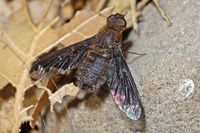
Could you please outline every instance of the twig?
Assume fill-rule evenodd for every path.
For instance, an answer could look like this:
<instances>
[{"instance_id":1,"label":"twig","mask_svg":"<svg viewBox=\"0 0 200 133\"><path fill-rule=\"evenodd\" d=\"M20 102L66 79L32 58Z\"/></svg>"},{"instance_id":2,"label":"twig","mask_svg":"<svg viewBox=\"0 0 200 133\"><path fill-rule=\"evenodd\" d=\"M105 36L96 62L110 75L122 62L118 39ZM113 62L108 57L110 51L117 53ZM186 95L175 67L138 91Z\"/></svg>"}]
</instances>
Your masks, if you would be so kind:
<instances>
[{"instance_id":1,"label":"twig","mask_svg":"<svg viewBox=\"0 0 200 133\"><path fill-rule=\"evenodd\" d=\"M30 25L36 33L36 30L37 32L35 24L33 23L30 17L28 9L26 2L26 0L23 0L24 5L25 9L26 16L28 21Z\"/></svg>"},{"instance_id":2,"label":"twig","mask_svg":"<svg viewBox=\"0 0 200 133\"><path fill-rule=\"evenodd\" d=\"M5 37L8 41L10 44L9 46L7 43L5 43L13 52L14 53L14 50L12 48L14 48L15 50L18 51L19 53L22 54L23 56L28 56L15 45L14 45L13 41L10 39L10 37L9 37L6 32L4 32ZM13 47L11 48L11 47Z\"/></svg>"},{"instance_id":3,"label":"twig","mask_svg":"<svg viewBox=\"0 0 200 133\"><path fill-rule=\"evenodd\" d=\"M136 8L136 0L130 0L130 3L132 15L133 29L135 30L138 35L139 33L137 21L137 18L138 14Z\"/></svg>"},{"instance_id":4,"label":"twig","mask_svg":"<svg viewBox=\"0 0 200 133\"><path fill-rule=\"evenodd\" d=\"M136 9L138 10L136 11L141 11L144 7L150 0L144 0L140 1L137 5Z\"/></svg>"},{"instance_id":5,"label":"twig","mask_svg":"<svg viewBox=\"0 0 200 133\"><path fill-rule=\"evenodd\" d=\"M66 3L70 3L72 1L70 0L65 0L61 5L62 8Z\"/></svg>"},{"instance_id":6,"label":"twig","mask_svg":"<svg viewBox=\"0 0 200 133\"><path fill-rule=\"evenodd\" d=\"M99 0L99 2L95 9L95 13L99 12L101 9L102 11L102 9L106 2L106 0Z\"/></svg>"},{"instance_id":7,"label":"twig","mask_svg":"<svg viewBox=\"0 0 200 133\"><path fill-rule=\"evenodd\" d=\"M158 4L158 0L153 0L153 2L158 9L160 13L163 18L167 23L169 27L172 25L172 24L168 18L165 13L160 7L159 2Z\"/></svg>"},{"instance_id":8,"label":"twig","mask_svg":"<svg viewBox=\"0 0 200 133\"><path fill-rule=\"evenodd\" d=\"M52 0L49 0L44 12L43 16L41 20L37 29L37 33L40 32L41 29L44 23L44 19L45 19L48 12L50 8L50 6L52 2Z\"/></svg>"},{"instance_id":9,"label":"twig","mask_svg":"<svg viewBox=\"0 0 200 133\"><path fill-rule=\"evenodd\" d=\"M39 36L40 36L45 32L53 25L58 21L60 17L58 16L50 22L46 27L42 29L38 35Z\"/></svg>"}]
</instances>

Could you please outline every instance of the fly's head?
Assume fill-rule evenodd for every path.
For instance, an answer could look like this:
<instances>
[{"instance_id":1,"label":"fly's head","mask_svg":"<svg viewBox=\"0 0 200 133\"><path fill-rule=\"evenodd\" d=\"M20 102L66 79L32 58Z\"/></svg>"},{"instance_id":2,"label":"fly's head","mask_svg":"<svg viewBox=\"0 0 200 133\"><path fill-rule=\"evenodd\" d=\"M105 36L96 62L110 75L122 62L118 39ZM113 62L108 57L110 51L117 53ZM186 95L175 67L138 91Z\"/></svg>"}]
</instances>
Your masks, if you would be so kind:
<instances>
[{"instance_id":1,"label":"fly's head","mask_svg":"<svg viewBox=\"0 0 200 133\"><path fill-rule=\"evenodd\" d=\"M125 15L122 15L118 13L111 15L107 18L107 27L116 29L117 30L121 31L121 32L125 30L126 26L126 20L124 18Z\"/></svg>"}]
</instances>

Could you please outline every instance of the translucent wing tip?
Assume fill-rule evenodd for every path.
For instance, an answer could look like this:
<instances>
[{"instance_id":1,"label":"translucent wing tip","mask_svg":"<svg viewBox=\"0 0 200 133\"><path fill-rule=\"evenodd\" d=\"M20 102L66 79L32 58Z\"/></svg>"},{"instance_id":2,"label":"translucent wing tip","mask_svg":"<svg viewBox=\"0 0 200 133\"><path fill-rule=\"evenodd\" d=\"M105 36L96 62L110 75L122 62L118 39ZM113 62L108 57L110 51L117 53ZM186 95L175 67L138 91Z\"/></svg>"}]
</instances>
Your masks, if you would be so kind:
<instances>
[{"instance_id":1,"label":"translucent wing tip","mask_svg":"<svg viewBox=\"0 0 200 133\"><path fill-rule=\"evenodd\" d=\"M46 69L40 65L37 65L36 63L36 65L32 67L29 73L29 76L34 79L38 79L48 77L62 73L66 72L65 71L64 69L58 69L54 67L50 67L47 69L46 67Z\"/></svg>"},{"instance_id":2,"label":"translucent wing tip","mask_svg":"<svg viewBox=\"0 0 200 133\"><path fill-rule=\"evenodd\" d=\"M141 115L142 111L141 107L140 106L139 101L135 101L134 104L124 104L125 98L125 96L124 95L116 94L115 95L115 91L111 90L111 93L115 101L119 107L130 119L135 120L139 119Z\"/></svg>"},{"instance_id":3,"label":"translucent wing tip","mask_svg":"<svg viewBox=\"0 0 200 133\"><path fill-rule=\"evenodd\" d=\"M29 76L33 79L37 79L41 78L41 74L42 75L45 73L46 74L43 68L44 67L39 66L41 65L34 64L30 70L29 72Z\"/></svg>"},{"instance_id":4,"label":"translucent wing tip","mask_svg":"<svg viewBox=\"0 0 200 133\"><path fill-rule=\"evenodd\" d=\"M139 103L135 104L137 105L128 105L130 106L124 105L124 110L122 110L124 113L125 111L125 113L130 119L135 120L139 119L141 115L142 110L139 106Z\"/></svg>"}]
</instances>

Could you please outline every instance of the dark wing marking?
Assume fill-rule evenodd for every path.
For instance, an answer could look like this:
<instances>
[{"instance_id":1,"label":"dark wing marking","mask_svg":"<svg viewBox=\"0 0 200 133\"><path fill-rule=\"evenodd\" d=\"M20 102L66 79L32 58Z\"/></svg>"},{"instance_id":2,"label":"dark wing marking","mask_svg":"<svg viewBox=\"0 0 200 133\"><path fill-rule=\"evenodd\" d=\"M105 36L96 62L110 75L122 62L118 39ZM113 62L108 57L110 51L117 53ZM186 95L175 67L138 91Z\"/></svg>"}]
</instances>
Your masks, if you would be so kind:
<instances>
[{"instance_id":1,"label":"dark wing marking","mask_svg":"<svg viewBox=\"0 0 200 133\"><path fill-rule=\"evenodd\" d=\"M96 37L96 35L92 37L83 41L79 42L69 46L57 51L50 54L44 57L37 62L33 65L29 72L30 77L36 79L38 79L54 75L59 74L63 72L73 68L79 64L85 56L86 56L87 52L91 46L93 44Z\"/></svg>"},{"instance_id":2,"label":"dark wing marking","mask_svg":"<svg viewBox=\"0 0 200 133\"><path fill-rule=\"evenodd\" d=\"M126 63L122 53L121 50L121 48L119 46L115 48L112 54L112 58L111 58L107 73L107 83L110 88L111 93L115 101L121 110L130 118L134 120L135 120L139 119L142 111L141 107L141 101L138 90L137 89L133 79L130 71Z\"/></svg>"}]
</instances>

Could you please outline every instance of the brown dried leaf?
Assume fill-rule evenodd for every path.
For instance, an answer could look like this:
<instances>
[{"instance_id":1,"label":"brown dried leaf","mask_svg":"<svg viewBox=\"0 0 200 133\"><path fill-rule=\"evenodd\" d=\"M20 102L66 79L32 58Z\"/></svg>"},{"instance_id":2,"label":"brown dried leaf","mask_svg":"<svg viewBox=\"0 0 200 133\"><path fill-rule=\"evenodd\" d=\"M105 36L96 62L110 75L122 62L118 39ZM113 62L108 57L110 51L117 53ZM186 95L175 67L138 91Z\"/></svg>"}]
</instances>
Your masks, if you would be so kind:
<instances>
[{"instance_id":1,"label":"brown dried leaf","mask_svg":"<svg viewBox=\"0 0 200 133\"><path fill-rule=\"evenodd\" d=\"M93 0L91 1L87 1L87 2L83 9L87 10L91 10L95 12L96 13L100 12L105 6L107 2L108 4L109 0ZM112 4L111 6L113 6Z\"/></svg>"},{"instance_id":2,"label":"brown dried leaf","mask_svg":"<svg viewBox=\"0 0 200 133\"><path fill-rule=\"evenodd\" d=\"M69 83L71 84L67 84L63 86L57 91L53 94L52 93L48 88L40 86L38 87L42 88L47 91L48 95L49 95L49 99L51 103L51 107L50 108L51 112L55 112L53 110L53 106L54 106L56 102L61 103L62 103L62 101L63 97L67 95L74 96L79 92L80 88L75 86L73 83Z\"/></svg>"},{"instance_id":3,"label":"brown dried leaf","mask_svg":"<svg viewBox=\"0 0 200 133\"><path fill-rule=\"evenodd\" d=\"M74 13L74 9L72 5L73 4L68 4L64 5L61 9L61 13L62 17L66 20L68 20L72 18Z\"/></svg>"},{"instance_id":4,"label":"brown dried leaf","mask_svg":"<svg viewBox=\"0 0 200 133\"><path fill-rule=\"evenodd\" d=\"M45 13L45 8L46 8L49 2L50 1L42 0L30 0L32 1L27 1L27 4L29 9L29 13L32 19L33 23L37 24L38 23L40 22L43 16L44 11ZM59 10L60 11L59 7L61 2L57 0L52 0L50 7L49 7L47 16L45 17L45 21L48 22L55 18L58 14Z\"/></svg>"},{"instance_id":5,"label":"brown dried leaf","mask_svg":"<svg viewBox=\"0 0 200 133\"><path fill-rule=\"evenodd\" d=\"M20 115L20 119L21 123L22 123L33 120L33 119L30 115L29 117L27 111L34 106L32 105L28 107L27 107L22 110L21 109Z\"/></svg>"},{"instance_id":6,"label":"brown dried leaf","mask_svg":"<svg viewBox=\"0 0 200 133\"><path fill-rule=\"evenodd\" d=\"M39 93L36 94L39 94L37 102L34 109L30 111L32 112L28 113L32 115L31 116L34 118L32 119L34 120L30 121L30 125L33 129L35 125L39 115L40 111L47 101L49 96L46 90L42 89L42 91L41 89ZM54 76L55 77L51 78L52 79L48 81L46 87L45 88L48 88L48 92L53 92L55 87L55 84L53 83L57 83L57 81L61 78ZM40 86L42 84L39 84L41 82L37 82L39 83L37 85L39 89L39 86L41 87L40 88L44 88L44 87L45 86Z\"/></svg>"},{"instance_id":7,"label":"brown dried leaf","mask_svg":"<svg viewBox=\"0 0 200 133\"><path fill-rule=\"evenodd\" d=\"M61 5L61 14L64 19L67 20L71 19L76 11L79 10L81 10L85 5L86 1L84 0L65 0Z\"/></svg>"},{"instance_id":8,"label":"brown dried leaf","mask_svg":"<svg viewBox=\"0 0 200 133\"><path fill-rule=\"evenodd\" d=\"M15 12L22 8L22 3L19 1L7 2L6 0L2 1L4 0L0 1L0 14L6 17L7 18L8 18Z\"/></svg>"},{"instance_id":9,"label":"brown dried leaf","mask_svg":"<svg viewBox=\"0 0 200 133\"><path fill-rule=\"evenodd\" d=\"M23 110L23 102L25 93L24 88L32 85L32 81L29 77L29 69L32 63L33 55L37 53L58 39L57 30L50 29L51 24L45 23L42 21L42 25L38 27L34 27L34 25L29 18L27 19L28 14L27 10L20 10L13 14L10 20L10 24L8 28L3 32L0 43L0 54L1 58L0 69L0 89L2 89L8 84L12 84L12 86L16 88L17 91L15 95L15 101L13 113L13 120L9 119L12 124L12 132L19 132L19 127L21 123L31 119L26 114L26 110Z\"/></svg>"},{"instance_id":10,"label":"brown dried leaf","mask_svg":"<svg viewBox=\"0 0 200 133\"><path fill-rule=\"evenodd\" d=\"M57 91L53 94L50 96L49 94L49 99L51 103L51 110L53 113L53 107L56 102L57 102L61 103L64 96L67 95L74 96L79 92L80 88L75 86L73 83L69 83L71 84L67 84L63 86Z\"/></svg>"},{"instance_id":11,"label":"brown dried leaf","mask_svg":"<svg viewBox=\"0 0 200 133\"><path fill-rule=\"evenodd\" d=\"M10 103L8 102L14 99L12 98L11 97L8 101L4 101L1 106L0 115L0 126L1 124L0 132L2 133L6 133L11 132L12 128L12 124L10 120L9 121L9 117L10 119L9 114L13 113L13 105Z\"/></svg>"},{"instance_id":12,"label":"brown dried leaf","mask_svg":"<svg viewBox=\"0 0 200 133\"><path fill-rule=\"evenodd\" d=\"M0 1L0 36L2 32L2 31L8 27L9 23L9 18L13 13L22 8L22 4L18 1L9 2L5 1Z\"/></svg>"},{"instance_id":13,"label":"brown dried leaf","mask_svg":"<svg viewBox=\"0 0 200 133\"><path fill-rule=\"evenodd\" d=\"M0 65L0 75L1 73L0 89L2 89L6 83L11 83L16 88L19 83L22 72L27 66L24 65L24 63L27 59L28 55L32 50L30 50L32 41L36 34L28 22L25 16L26 16L24 10L20 10L13 15L10 20L11 22L9 26L6 30L2 36L0 44L0 56L2 57ZM57 30L49 29L49 30L35 40L36 45L40 46L36 47L33 53L37 53L49 45L56 40L57 40ZM27 79L25 86L26 87L32 84L30 79Z\"/></svg>"},{"instance_id":14,"label":"brown dried leaf","mask_svg":"<svg viewBox=\"0 0 200 133\"><path fill-rule=\"evenodd\" d=\"M14 103L14 98L10 98L9 100L2 103L0 114L0 121L1 125L0 132L2 133L6 133L11 132L13 123L10 122L12 122L14 118L13 114L14 110L14 106L13 101ZM22 123L29 121L33 119L32 117L27 115L27 110L28 110L33 107L33 106L34 105L30 106L21 110L20 115L19 113L21 122Z\"/></svg>"},{"instance_id":15,"label":"brown dried leaf","mask_svg":"<svg viewBox=\"0 0 200 133\"><path fill-rule=\"evenodd\" d=\"M102 17L98 14L93 15L95 14L93 12L85 11L77 11L77 12L73 18L71 19L69 23L67 23L60 28L58 36L59 36L59 39L52 44L45 48L33 57L35 59L40 56L54 48L60 43L64 44L64 46L68 46L75 43L83 40L92 36L97 33L98 33L99 29L106 23L106 18ZM110 15L112 13L113 7L109 7L107 8L106 8L102 11L100 13L105 15L106 16Z\"/></svg>"},{"instance_id":16,"label":"brown dried leaf","mask_svg":"<svg viewBox=\"0 0 200 133\"><path fill-rule=\"evenodd\" d=\"M106 23L106 18L112 13L113 7L109 7L107 8L100 12L100 14L107 17L103 17L98 14L94 14L93 12L85 11L77 11L77 12L70 22L61 27L59 31L59 36L64 39L60 42L66 46L70 45L83 40L97 34L101 27L102 28Z\"/></svg>"}]
</instances>

